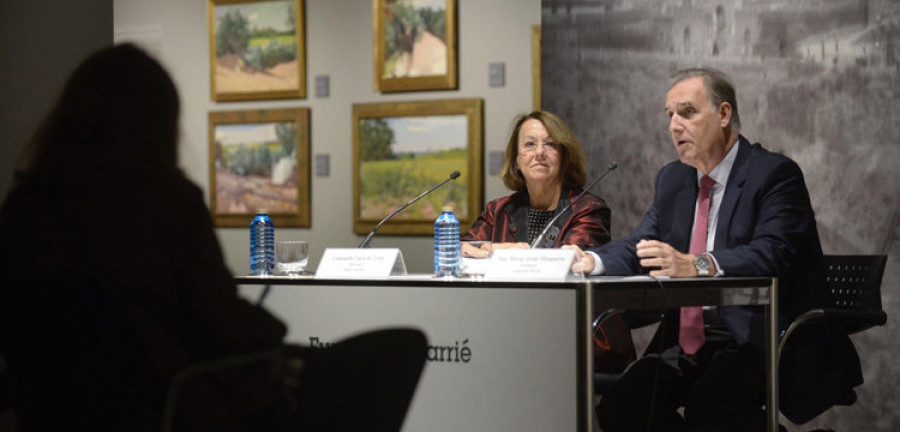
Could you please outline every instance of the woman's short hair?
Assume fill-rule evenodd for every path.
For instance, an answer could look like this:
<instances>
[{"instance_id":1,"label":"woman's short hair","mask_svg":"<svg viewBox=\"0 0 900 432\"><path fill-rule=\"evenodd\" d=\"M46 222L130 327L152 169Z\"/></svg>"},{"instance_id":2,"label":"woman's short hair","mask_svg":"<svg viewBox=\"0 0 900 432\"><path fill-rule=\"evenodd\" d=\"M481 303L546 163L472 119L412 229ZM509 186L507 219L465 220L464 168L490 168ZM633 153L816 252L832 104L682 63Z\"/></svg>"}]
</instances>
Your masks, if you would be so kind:
<instances>
[{"instance_id":1,"label":"woman's short hair","mask_svg":"<svg viewBox=\"0 0 900 432\"><path fill-rule=\"evenodd\" d=\"M532 119L540 121L547 130L548 134L559 146L560 166L559 173L561 182L564 189L582 188L586 181L586 173L584 152L574 133L562 119L550 112L538 110L517 117L510 135L506 150L504 162L501 172L501 177L505 185L510 189L518 192L526 189L525 179L517 167L518 145L519 135L522 125L527 121Z\"/></svg>"}]
</instances>

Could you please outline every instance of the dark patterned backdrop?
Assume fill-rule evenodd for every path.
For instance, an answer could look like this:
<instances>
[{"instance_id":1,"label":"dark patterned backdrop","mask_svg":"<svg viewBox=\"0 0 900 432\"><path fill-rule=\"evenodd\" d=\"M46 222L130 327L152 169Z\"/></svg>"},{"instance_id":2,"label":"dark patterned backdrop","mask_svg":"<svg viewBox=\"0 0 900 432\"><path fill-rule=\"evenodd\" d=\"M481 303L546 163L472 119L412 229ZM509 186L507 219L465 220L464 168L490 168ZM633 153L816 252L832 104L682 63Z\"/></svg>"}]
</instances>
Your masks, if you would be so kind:
<instances>
[{"instance_id":1,"label":"dark patterned backdrop","mask_svg":"<svg viewBox=\"0 0 900 432\"><path fill-rule=\"evenodd\" d=\"M789 425L793 432L825 427L841 430L891 431L900 429L898 384L900 380L900 344L894 343L898 331L900 266L898 198L900 191L900 131L898 125L900 94L900 0L542 0L542 107L562 116L574 128L586 150L592 175L598 175L610 161L618 161L619 169L594 190L610 203L613 213L613 238L620 238L638 223L652 201L652 182L658 168L677 157L668 136L663 108L668 76L679 68L710 65L727 73L735 80L744 136L791 157L803 167L811 194L825 253L857 254L888 253L889 259L882 290L889 324L852 337L861 355L866 383L857 388L859 400L854 406L834 408L806 426Z\"/></svg>"}]
</instances>

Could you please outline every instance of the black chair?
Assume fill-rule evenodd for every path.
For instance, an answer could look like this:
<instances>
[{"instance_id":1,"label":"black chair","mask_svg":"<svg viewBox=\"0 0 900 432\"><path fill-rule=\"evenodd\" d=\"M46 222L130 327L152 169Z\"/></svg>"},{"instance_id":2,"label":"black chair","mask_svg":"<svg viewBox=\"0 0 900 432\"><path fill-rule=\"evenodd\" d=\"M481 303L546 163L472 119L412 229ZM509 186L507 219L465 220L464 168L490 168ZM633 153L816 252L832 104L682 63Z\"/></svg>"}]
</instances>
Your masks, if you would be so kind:
<instances>
[{"instance_id":1,"label":"black chair","mask_svg":"<svg viewBox=\"0 0 900 432\"><path fill-rule=\"evenodd\" d=\"M786 343L794 332L806 323L822 319L833 320L840 324L849 335L877 326L886 324L887 314L882 308L881 293L881 283L887 259L887 255L825 255L827 283L834 302L834 307L810 310L796 318L782 334L777 353L779 359Z\"/></svg>"},{"instance_id":2,"label":"black chair","mask_svg":"<svg viewBox=\"0 0 900 432\"><path fill-rule=\"evenodd\" d=\"M618 308L603 311L597 314L594 319L592 325L592 332L594 340L595 359L593 379L594 383L593 388L595 394L602 395L613 384L621 378L628 365L623 365L620 370L610 371L608 364L599 364L596 357L597 349L597 343L596 339L605 337L602 334L602 325L607 322L615 316L620 316L625 326L630 329L636 329L656 323L661 319L662 311L656 310L629 310Z\"/></svg>"},{"instance_id":3,"label":"black chair","mask_svg":"<svg viewBox=\"0 0 900 432\"><path fill-rule=\"evenodd\" d=\"M825 255L824 260L826 267L826 279L833 303L832 307L810 310L795 318L782 334L776 353L777 359L781 364L785 347L793 334L808 324L825 322L835 324L849 335L886 324L887 314L882 308L881 293L881 283L887 259L887 255ZM855 390L849 389L835 401L836 405L851 405L856 402L857 396ZM805 421L791 419L796 422L805 423Z\"/></svg>"},{"instance_id":4,"label":"black chair","mask_svg":"<svg viewBox=\"0 0 900 432\"><path fill-rule=\"evenodd\" d=\"M13 432L16 430L15 417L12 408L12 395L6 372L5 360L0 352L0 432Z\"/></svg>"},{"instance_id":5,"label":"black chair","mask_svg":"<svg viewBox=\"0 0 900 432\"><path fill-rule=\"evenodd\" d=\"M881 294L881 283L887 259L887 255L825 255L824 260L826 267L826 280L834 302L834 307L810 310L796 318L783 333L779 343L777 355L780 360L784 347L791 335L804 324L823 319L835 320L850 334L858 333L872 327L884 325L887 319L887 313L882 309ZM600 373L594 372L594 390L596 394L601 394L621 377L623 373ZM633 329L659 320L659 316L652 313L636 313L634 317L625 319ZM628 317L634 313L620 309L611 309L598 314L593 323L595 335L601 323L610 316L623 313Z\"/></svg>"},{"instance_id":6,"label":"black chair","mask_svg":"<svg viewBox=\"0 0 900 432\"><path fill-rule=\"evenodd\" d=\"M261 363L272 362L279 356L281 350L268 350L237 355L195 364L182 369L174 375L168 389L163 411L160 432L170 432L175 430L175 419L180 393L186 381L196 377L217 372L231 370Z\"/></svg>"},{"instance_id":7,"label":"black chair","mask_svg":"<svg viewBox=\"0 0 900 432\"><path fill-rule=\"evenodd\" d=\"M3 412L12 408L12 398L11 389L8 380L6 370L6 363L1 351L0 354L0 412Z\"/></svg>"},{"instance_id":8,"label":"black chair","mask_svg":"<svg viewBox=\"0 0 900 432\"><path fill-rule=\"evenodd\" d=\"M384 328L366 331L335 342L323 349L289 344L274 350L248 353L199 363L186 367L174 376L169 386L160 431L194 430L195 422L218 431L281 430L347 431L352 430L397 431L401 429L426 361L427 338L420 330L408 328ZM210 384L229 384L247 377L266 378L258 373L244 375L242 371L259 371L260 367L267 370L274 380L259 386L246 388L222 387ZM222 413L215 411L221 407L245 409L246 411ZM278 388L282 397L270 393L271 387ZM247 402L253 402L251 407L241 407ZM210 390L219 392L211 395Z\"/></svg>"},{"instance_id":9,"label":"black chair","mask_svg":"<svg viewBox=\"0 0 900 432\"><path fill-rule=\"evenodd\" d=\"M594 394L602 394L613 384L620 379L624 372L598 372L594 364L593 383ZM592 337L594 340L592 347L595 351L595 356L597 355L596 338L601 336L600 332L602 331L601 326L607 319L614 315L624 313L624 309L609 309L596 315L592 324Z\"/></svg>"}]
</instances>

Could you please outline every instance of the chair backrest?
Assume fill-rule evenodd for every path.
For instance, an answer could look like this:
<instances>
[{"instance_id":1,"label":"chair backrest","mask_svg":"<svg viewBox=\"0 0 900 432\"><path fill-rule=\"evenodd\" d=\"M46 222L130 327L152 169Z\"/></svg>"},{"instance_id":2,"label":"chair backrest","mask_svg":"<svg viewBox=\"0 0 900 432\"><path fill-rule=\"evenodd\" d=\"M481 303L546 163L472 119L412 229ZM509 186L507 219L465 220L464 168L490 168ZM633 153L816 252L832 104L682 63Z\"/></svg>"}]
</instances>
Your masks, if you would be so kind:
<instances>
[{"instance_id":1,"label":"chair backrest","mask_svg":"<svg viewBox=\"0 0 900 432\"><path fill-rule=\"evenodd\" d=\"M887 259L887 255L825 255L827 283L831 293L836 308L862 311L871 310L882 311L881 292L880 288Z\"/></svg>"}]
</instances>

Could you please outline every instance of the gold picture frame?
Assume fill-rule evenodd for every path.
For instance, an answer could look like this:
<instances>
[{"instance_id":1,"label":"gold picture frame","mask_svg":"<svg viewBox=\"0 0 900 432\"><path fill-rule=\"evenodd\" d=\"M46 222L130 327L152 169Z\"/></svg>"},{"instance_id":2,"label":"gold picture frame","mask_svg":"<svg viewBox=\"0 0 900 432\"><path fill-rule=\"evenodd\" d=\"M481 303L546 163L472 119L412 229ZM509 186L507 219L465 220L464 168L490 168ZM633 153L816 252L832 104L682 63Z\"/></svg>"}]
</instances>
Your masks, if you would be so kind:
<instances>
[{"instance_id":1,"label":"gold picture frame","mask_svg":"<svg viewBox=\"0 0 900 432\"><path fill-rule=\"evenodd\" d=\"M304 0L208 0L210 78L211 100L218 102L273 99L306 98L305 20Z\"/></svg>"},{"instance_id":2,"label":"gold picture frame","mask_svg":"<svg viewBox=\"0 0 900 432\"><path fill-rule=\"evenodd\" d=\"M353 109L353 195L354 233L367 234L384 217L424 191L450 177L453 171L460 171L460 177L449 182L398 214L379 229L381 234L433 235L433 224L443 205L451 204L462 227L469 227L482 212L483 186L483 100L474 98L431 101L354 104Z\"/></svg>"},{"instance_id":3,"label":"gold picture frame","mask_svg":"<svg viewBox=\"0 0 900 432\"><path fill-rule=\"evenodd\" d=\"M374 90L384 92L416 91L425 90L449 90L457 88L457 24L456 20L457 0L373 0L373 54Z\"/></svg>"},{"instance_id":4,"label":"gold picture frame","mask_svg":"<svg viewBox=\"0 0 900 432\"><path fill-rule=\"evenodd\" d=\"M310 161L309 122L310 110L305 108L210 112L208 116L210 206L215 227L247 227L258 209L266 209L276 227L299 228L310 226Z\"/></svg>"}]
</instances>

